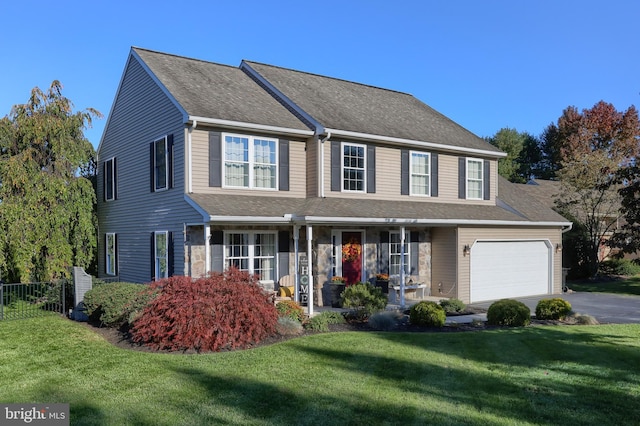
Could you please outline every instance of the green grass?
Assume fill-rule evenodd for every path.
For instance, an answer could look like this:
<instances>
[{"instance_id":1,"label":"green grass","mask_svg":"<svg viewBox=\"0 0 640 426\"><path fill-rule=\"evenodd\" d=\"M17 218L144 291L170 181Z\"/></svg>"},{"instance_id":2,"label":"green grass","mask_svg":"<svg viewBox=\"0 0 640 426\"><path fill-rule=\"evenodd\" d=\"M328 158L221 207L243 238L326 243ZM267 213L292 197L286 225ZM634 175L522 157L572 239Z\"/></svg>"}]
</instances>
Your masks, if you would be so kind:
<instances>
[{"instance_id":1,"label":"green grass","mask_svg":"<svg viewBox=\"0 0 640 426\"><path fill-rule=\"evenodd\" d=\"M572 281L568 283L568 287L572 290L582 292L597 292L630 295L640 295L640 275L636 275L625 279L606 281L589 280L577 281Z\"/></svg>"},{"instance_id":2,"label":"green grass","mask_svg":"<svg viewBox=\"0 0 640 426\"><path fill-rule=\"evenodd\" d=\"M454 333L400 333L352 332L317 334L250 350L202 355L158 354L124 350L114 347L84 325L55 316L0 323L0 401L7 403L52 402L70 403L72 425L199 425L348 424L529 425L632 425L640 418L640 325L550 326Z\"/></svg>"}]
</instances>

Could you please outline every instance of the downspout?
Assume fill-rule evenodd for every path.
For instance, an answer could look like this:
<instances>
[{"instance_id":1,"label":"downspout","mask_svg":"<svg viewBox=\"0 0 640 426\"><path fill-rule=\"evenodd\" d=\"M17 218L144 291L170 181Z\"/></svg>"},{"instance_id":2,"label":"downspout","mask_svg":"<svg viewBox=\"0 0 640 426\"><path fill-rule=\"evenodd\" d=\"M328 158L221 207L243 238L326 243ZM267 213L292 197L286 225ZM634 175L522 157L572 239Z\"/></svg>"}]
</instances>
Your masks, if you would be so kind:
<instances>
[{"instance_id":1,"label":"downspout","mask_svg":"<svg viewBox=\"0 0 640 426\"><path fill-rule=\"evenodd\" d=\"M192 120L192 124L189 128L188 132L187 149L187 166L188 170L187 189L188 194L192 193L192 133L195 129L197 125L197 120Z\"/></svg>"},{"instance_id":2,"label":"downspout","mask_svg":"<svg viewBox=\"0 0 640 426\"><path fill-rule=\"evenodd\" d=\"M324 144L327 140L329 140L331 136L331 132L329 131L324 138L320 138L320 194L321 198L325 198L325 187L324 178L325 174L324 163L324 157L325 153Z\"/></svg>"}]
</instances>

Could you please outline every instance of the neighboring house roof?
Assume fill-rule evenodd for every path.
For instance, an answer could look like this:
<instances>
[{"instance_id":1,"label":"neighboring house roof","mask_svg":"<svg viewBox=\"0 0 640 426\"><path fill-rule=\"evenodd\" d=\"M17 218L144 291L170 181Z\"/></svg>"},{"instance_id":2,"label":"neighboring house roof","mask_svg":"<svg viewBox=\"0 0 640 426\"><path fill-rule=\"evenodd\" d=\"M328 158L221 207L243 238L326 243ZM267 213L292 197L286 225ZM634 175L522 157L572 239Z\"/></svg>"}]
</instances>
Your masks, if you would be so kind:
<instances>
[{"instance_id":1,"label":"neighboring house roof","mask_svg":"<svg viewBox=\"0 0 640 426\"><path fill-rule=\"evenodd\" d=\"M518 191L510 189L506 198L516 206L497 206L411 201L402 202L360 199L355 203L353 199L343 198L295 198L285 197L197 194L188 194L186 199L208 219L214 217L216 221L235 221L242 222L244 217L254 222L262 221L288 221L298 218L320 223L337 221L348 222L352 220L364 223L392 224L396 222L423 224L446 224L450 225L511 222L529 225L533 223L544 222L548 225L563 226L570 224L566 219L536 202L518 200ZM505 180L507 189L510 183Z\"/></svg>"},{"instance_id":2,"label":"neighboring house roof","mask_svg":"<svg viewBox=\"0 0 640 426\"><path fill-rule=\"evenodd\" d=\"M553 200L555 195L559 192L559 182L548 181L550 184L537 187L527 184L517 184L511 182L499 175L498 186L498 203L502 202L511 208L533 221L545 221L566 222L568 220L553 210L554 204Z\"/></svg>"},{"instance_id":3,"label":"neighboring house roof","mask_svg":"<svg viewBox=\"0 0 640 426\"><path fill-rule=\"evenodd\" d=\"M527 192L531 196L550 208L556 208L555 200L561 193L561 183L558 181L535 179L531 179L525 184L518 184L520 189Z\"/></svg>"},{"instance_id":4,"label":"neighboring house roof","mask_svg":"<svg viewBox=\"0 0 640 426\"><path fill-rule=\"evenodd\" d=\"M208 118L276 127L309 131L309 128L263 89L245 73L237 67L228 66L134 47L131 51L140 58L151 73L180 106L188 117Z\"/></svg>"},{"instance_id":5,"label":"neighboring house roof","mask_svg":"<svg viewBox=\"0 0 640 426\"><path fill-rule=\"evenodd\" d=\"M251 74L258 78L262 77L262 83L284 96L319 125L329 131L338 130L370 135L374 135L482 151L503 156L501 151L419 100L410 94L324 76L307 73L244 60L240 68L245 68Z\"/></svg>"}]
</instances>

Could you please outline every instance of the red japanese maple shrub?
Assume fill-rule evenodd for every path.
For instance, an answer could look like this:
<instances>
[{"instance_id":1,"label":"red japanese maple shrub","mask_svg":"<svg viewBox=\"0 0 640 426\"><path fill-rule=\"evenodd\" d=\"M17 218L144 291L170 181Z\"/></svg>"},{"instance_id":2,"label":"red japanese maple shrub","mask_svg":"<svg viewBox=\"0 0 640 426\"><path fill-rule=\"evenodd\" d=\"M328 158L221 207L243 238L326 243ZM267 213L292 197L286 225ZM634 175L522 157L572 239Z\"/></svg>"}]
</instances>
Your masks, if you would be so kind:
<instances>
[{"instance_id":1,"label":"red japanese maple shrub","mask_svg":"<svg viewBox=\"0 0 640 426\"><path fill-rule=\"evenodd\" d=\"M259 287L255 278L246 273L233 269L221 273L214 273L207 277L194 280L188 277L173 277L150 284L159 289L159 293L145 309L134 325L131 331L133 341L144 344L156 350L177 350L215 351L248 347L259 342L275 333L278 316L275 308L266 293Z\"/></svg>"}]
</instances>

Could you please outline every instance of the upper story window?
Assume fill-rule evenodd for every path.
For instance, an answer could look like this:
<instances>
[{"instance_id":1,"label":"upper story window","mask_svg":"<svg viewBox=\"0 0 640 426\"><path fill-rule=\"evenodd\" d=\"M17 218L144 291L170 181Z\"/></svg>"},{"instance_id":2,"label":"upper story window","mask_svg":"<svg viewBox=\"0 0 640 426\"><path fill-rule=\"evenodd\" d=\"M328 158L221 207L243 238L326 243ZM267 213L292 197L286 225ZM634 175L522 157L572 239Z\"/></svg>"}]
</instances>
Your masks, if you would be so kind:
<instances>
[{"instance_id":1,"label":"upper story window","mask_svg":"<svg viewBox=\"0 0 640 426\"><path fill-rule=\"evenodd\" d=\"M431 196L431 157L429 153L418 152L412 151L410 159L411 163L410 167L411 173L411 195L416 195Z\"/></svg>"},{"instance_id":2,"label":"upper story window","mask_svg":"<svg viewBox=\"0 0 640 426\"><path fill-rule=\"evenodd\" d=\"M154 181L154 189L155 191L167 189L169 178L169 166L168 168L169 161L168 156L169 158L168 142L166 137L163 137L153 142L153 159Z\"/></svg>"},{"instance_id":3,"label":"upper story window","mask_svg":"<svg viewBox=\"0 0 640 426\"><path fill-rule=\"evenodd\" d=\"M260 280L275 280L276 250L276 234L272 232L230 232L225 234L225 264L227 268L231 267L235 267L243 271L258 275Z\"/></svg>"},{"instance_id":4,"label":"upper story window","mask_svg":"<svg viewBox=\"0 0 640 426\"><path fill-rule=\"evenodd\" d=\"M224 152L224 165L223 169L225 186L232 187L270 189L277 189L277 161L278 155L277 148L278 144L276 139L239 135L225 134L223 146Z\"/></svg>"},{"instance_id":5,"label":"upper story window","mask_svg":"<svg viewBox=\"0 0 640 426\"><path fill-rule=\"evenodd\" d=\"M343 143L342 147L343 163L343 185L342 187L344 191L351 191L364 192L366 189L366 146L357 144L353 144Z\"/></svg>"},{"instance_id":6,"label":"upper story window","mask_svg":"<svg viewBox=\"0 0 640 426\"><path fill-rule=\"evenodd\" d=\"M479 159L474 159L468 158L466 166L466 185L467 191L466 195L467 199L475 199L480 200L484 198L483 190L484 186L483 175L484 177L483 160Z\"/></svg>"},{"instance_id":7,"label":"upper story window","mask_svg":"<svg viewBox=\"0 0 640 426\"><path fill-rule=\"evenodd\" d=\"M107 201L115 200L116 198L117 185L116 178L116 158L112 158L107 160L103 164L103 180L104 200Z\"/></svg>"}]
</instances>

